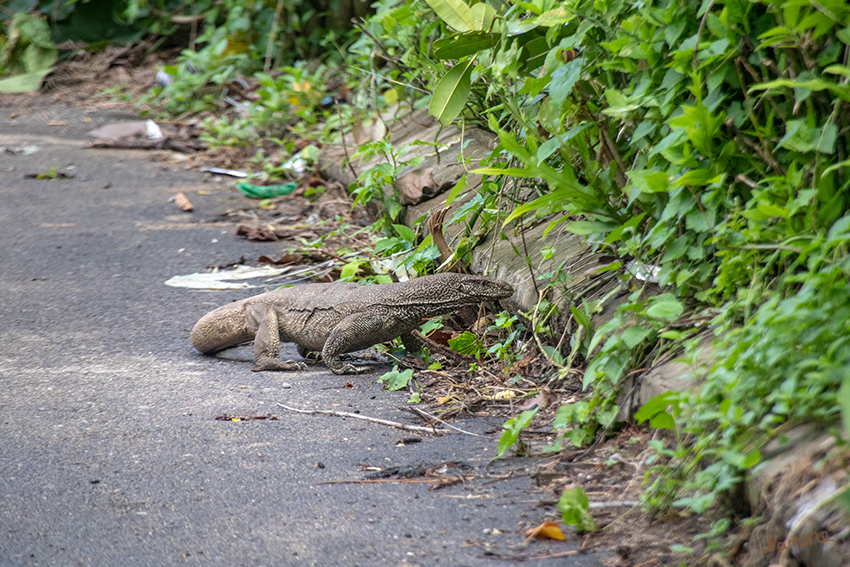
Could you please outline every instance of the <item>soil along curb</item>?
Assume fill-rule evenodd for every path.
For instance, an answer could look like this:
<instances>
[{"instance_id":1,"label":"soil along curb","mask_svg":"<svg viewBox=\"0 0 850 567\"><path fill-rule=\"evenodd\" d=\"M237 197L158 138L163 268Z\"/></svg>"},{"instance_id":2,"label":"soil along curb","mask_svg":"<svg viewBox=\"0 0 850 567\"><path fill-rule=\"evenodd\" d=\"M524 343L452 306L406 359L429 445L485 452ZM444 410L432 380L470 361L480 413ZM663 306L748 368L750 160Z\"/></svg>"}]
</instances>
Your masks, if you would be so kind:
<instances>
[{"instance_id":1,"label":"soil along curb","mask_svg":"<svg viewBox=\"0 0 850 567\"><path fill-rule=\"evenodd\" d=\"M765 522L752 531L746 563L748 567L766 566L785 556L812 567L850 566L850 528L836 499L829 500L849 479L840 464L850 458L848 450L837 451L834 436L811 428L797 428L787 436L794 441L782 446L775 441L765 449L766 460L757 466L745 483L754 514L765 518ZM585 239L557 227L547 233L548 219L502 240L489 233L472 252L471 272L487 273L514 286L516 292L507 305L513 311L533 312L540 298L538 275L556 269L569 272L573 279L563 290L554 290L547 299L559 305L561 317L556 326L563 333L570 317L569 302L602 300L602 309L591 318L595 329L612 318L631 292L620 279L609 273L596 274L613 259L590 251L584 244ZM389 141L403 160L425 157L420 165L403 169L394 188L403 204L408 205L402 219L411 228L421 224L427 231L428 214L444 208L450 190L465 173L466 187L452 203L446 218L476 194L482 183L481 177L470 173L498 142L496 136L475 128L462 131L454 124L444 128L425 111L403 113L396 109L381 116L391 133ZM661 393L699 387L692 367L676 359L659 364L637 378L627 378L621 393L619 421L631 419L638 408ZM364 170L385 161L380 157L368 161L348 160L356 148L355 136L347 135L339 144L325 149L319 159L320 168L332 179L350 186ZM716 356L707 334L696 357L696 366L711 365ZM463 230L460 225L447 226L444 233L449 242ZM660 294L661 289L647 281L646 295ZM410 145L418 141L438 144L439 156L434 145ZM547 260L542 253L545 247L554 250ZM359 145L373 140L360 136ZM371 128L382 134L382 127ZM825 541L824 530L831 540Z\"/></svg>"}]
</instances>

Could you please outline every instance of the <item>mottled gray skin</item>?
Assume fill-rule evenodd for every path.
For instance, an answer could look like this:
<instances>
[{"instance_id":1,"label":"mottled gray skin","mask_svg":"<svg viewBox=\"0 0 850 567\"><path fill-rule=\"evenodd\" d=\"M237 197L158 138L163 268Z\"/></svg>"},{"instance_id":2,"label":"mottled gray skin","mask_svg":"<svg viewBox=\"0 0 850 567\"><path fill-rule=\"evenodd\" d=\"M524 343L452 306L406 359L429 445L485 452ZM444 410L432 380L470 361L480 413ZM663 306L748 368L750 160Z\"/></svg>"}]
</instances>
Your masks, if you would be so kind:
<instances>
[{"instance_id":1,"label":"mottled gray skin","mask_svg":"<svg viewBox=\"0 0 850 567\"><path fill-rule=\"evenodd\" d=\"M407 350L415 350L418 344L410 333L419 327L422 319L452 312L463 306L510 297L514 289L508 284L477 276L447 273L417 278L406 282L364 286L349 282L305 285L276 290L220 307L203 316L192 329L192 341L195 348L204 353L213 353L254 339L254 370L302 370L307 368L303 362L279 360L280 342L295 342L302 357L312 352L321 352L323 361L335 374L352 374L369 370L341 362L340 355L362 349L400 337Z\"/></svg>"}]
</instances>

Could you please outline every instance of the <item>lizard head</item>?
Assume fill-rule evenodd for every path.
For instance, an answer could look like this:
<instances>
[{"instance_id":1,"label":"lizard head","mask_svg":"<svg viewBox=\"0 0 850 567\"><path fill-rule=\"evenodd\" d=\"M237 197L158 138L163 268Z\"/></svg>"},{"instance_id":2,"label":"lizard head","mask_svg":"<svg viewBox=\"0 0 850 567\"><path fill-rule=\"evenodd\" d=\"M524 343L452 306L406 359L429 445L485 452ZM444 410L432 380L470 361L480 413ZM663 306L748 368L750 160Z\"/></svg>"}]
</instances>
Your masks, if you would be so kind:
<instances>
[{"instance_id":1,"label":"lizard head","mask_svg":"<svg viewBox=\"0 0 850 567\"><path fill-rule=\"evenodd\" d=\"M401 307L406 307L416 313L416 317L429 317L451 312L464 305L473 305L483 302L508 298L514 294L514 289L509 284L479 276L451 273L442 273L413 279L397 284L390 295L392 304Z\"/></svg>"},{"instance_id":2,"label":"lizard head","mask_svg":"<svg viewBox=\"0 0 850 567\"><path fill-rule=\"evenodd\" d=\"M475 301L494 300L508 298L514 294L514 290L512 286L504 282L492 280L483 277L475 276L466 276L459 279L459 280L454 288L456 292L465 298Z\"/></svg>"}]
</instances>

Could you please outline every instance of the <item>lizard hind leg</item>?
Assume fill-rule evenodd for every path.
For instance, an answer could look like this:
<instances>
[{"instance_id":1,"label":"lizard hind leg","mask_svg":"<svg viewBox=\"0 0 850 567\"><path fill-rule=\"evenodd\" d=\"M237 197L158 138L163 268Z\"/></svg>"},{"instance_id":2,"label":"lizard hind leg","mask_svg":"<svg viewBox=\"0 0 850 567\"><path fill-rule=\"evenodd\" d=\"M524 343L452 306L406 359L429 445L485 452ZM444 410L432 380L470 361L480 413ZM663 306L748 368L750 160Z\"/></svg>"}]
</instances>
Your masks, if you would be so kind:
<instances>
[{"instance_id":1,"label":"lizard hind leg","mask_svg":"<svg viewBox=\"0 0 850 567\"><path fill-rule=\"evenodd\" d=\"M273 370L284 371L307 370L306 363L291 360L283 361L279 359L280 349L280 339L277 314L271 306L261 303L255 303L248 306L246 310L246 320L248 328L252 331L256 330L254 345L254 366L253 371L260 371Z\"/></svg>"}]
</instances>

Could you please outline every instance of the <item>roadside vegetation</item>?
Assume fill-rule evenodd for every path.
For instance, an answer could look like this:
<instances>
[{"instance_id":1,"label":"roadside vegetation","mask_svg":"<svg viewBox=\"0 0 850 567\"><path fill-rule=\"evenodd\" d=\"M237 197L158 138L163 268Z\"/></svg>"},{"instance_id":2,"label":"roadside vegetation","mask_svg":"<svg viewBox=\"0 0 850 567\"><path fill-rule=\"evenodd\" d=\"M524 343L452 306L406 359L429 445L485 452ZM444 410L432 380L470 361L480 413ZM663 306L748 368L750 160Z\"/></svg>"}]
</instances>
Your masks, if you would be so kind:
<instances>
[{"instance_id":1,"label":"roadside vegetation","mask_svg":"<svg viewBox=\"0 0 850 567\"><path fill-rule=\"evenodd\" d=\"M666 394L647 403L635 417L667 432L654 439L643 502L658 510L686 507L698 513L719 511L712 533L716 542L731 525L734 495L749 471L761 462L761 449L796 425L813 422L838 434L850 424L850 6L843 0L724 1L508 0L469 4L462 0L378 0L367 13L364 3L329 0L321 6L301 0L246 2L233 0L92 2L13 0L1 13L0 72L40 80L57 62L57 42L148 41L151 48L182 43L188 47L163 72L172 78L149 91L138 104L150 113L171 116L212 110L219 114L203 123L207 142L248 145L261 138L276 140L294 158L296 137L330 143L344 131L379 125L378 113L398 104L427 109L445 125L458 121L493 131L500 141L478 173L488 176L480 192L453 221L511 236L525 224L542 222L586 237L592 250L615 258L596 275L625 282L632 294L610 321L595 328L592 322L602 303L566 296L567 314L542 299L534 318L501 314L493 328L502 340L490 348L470 334L451 346L503 362L515 362L537 334L552 365L546 381L564 379L573 367L583 368L585 397L557 410L553 451L569 444L584 448L609 431L617 416L616 399L626 379L668 353L694 360L706 337L713 339L713 363L701 372L699 389ZM404 267L421 273L438 268L440 254L433 242L399 223L402 207L392 185L404 165L398 150L381 140L362 145L352 157L383 155L386 162L363 173L350 189L357 203L377 205L375 256L406 252ZM242 76L258 81L257 98L236 108L222 104L225 86ZM586 524L587 496L571 492L561 504L566 522ZM511 419L498 449L502 454L518 440L535 409ZM542 284L563 290L569 278L558 270L537 275ZM560 314L568 320L566 342L548 323ZM98 4L112 7L94 23L81 18ZM365 260L356 258L343 266L343 275L355 277ZM275 173L260 155L257 167ZM397 385L405 372L386 378Z\"/></svg>"}]
</instances>

